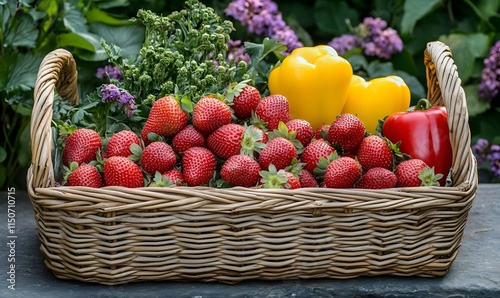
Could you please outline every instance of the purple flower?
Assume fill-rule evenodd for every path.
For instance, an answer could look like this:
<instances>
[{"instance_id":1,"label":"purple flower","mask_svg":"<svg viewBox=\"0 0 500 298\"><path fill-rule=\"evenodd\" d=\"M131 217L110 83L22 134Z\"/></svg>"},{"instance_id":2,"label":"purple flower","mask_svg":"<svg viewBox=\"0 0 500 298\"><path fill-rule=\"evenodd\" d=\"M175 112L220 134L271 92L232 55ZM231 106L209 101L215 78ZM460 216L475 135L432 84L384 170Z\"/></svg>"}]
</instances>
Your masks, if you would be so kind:
<instances>
[{"instance_id":1,"label":"purple flower","mask_svg":"<svg viewBox=\"0 0 500 298\"><path fill-rule=\"evenodd\" d=\"M489 150L490 145L488 141L489 140L487 140L483 138L479 138L476 143L476 144L472 146L472 151L478 162L479 163L483 163L487 158L487 157Z\"/></svg>"},{"instance_id":2,"label":"purple flower","mask_svg":"<svg viewBox=\"0 0 500 298\"><path fill-rule=\"evenodd\" d=\"M118 66L111 65L107 65L105 66L97 69L96 76L98 78L104 81L110 82L110 79L114 79L119 81L123 80L123 77L121 71Z\"/></svg>"},{"instance_id":3,"label":"purple flower","mask_svg":"<svg viewBox=\"0 0 500 298\"><path fill-rule=\"evenodd\" d=\"M499 95L500 83L500 41L497 41L494 46L490 49L490 56L483 60L484 66L481 77L481 81L478 87L478 93L479 97L488 101L492 102L497 99Z\"/></svg>"},{"instance_id":4,"label":"purple flower","mask_svg":"<svg viewBox=\"0 0 500 298\"><path fill-rule=\"evenodd\" d=\"M490 146L490 151L488 155L487 156L488 162L489 160L490 169L494 175L496 177L500 177L500 145L498 145L494 144Z\"/></svg>"},{"instance_id":5,"label":"purple flower","mask_svg":"<svg viewBox=\"0 0 500 298\"><path fill-rule=\"evenodd\" d=\"M246 53L244 53L244 48L243 44L241 40L230 40L228 43L228 49L227 58L228 62L234 59L235 63L241 60L246 62L248 65L251 61L251 60L250 56Z\"/></svg>"},{"instance_id":6,"label":"purple flower","mask_svg":"<svg viewBox=\"0 0 500 298\"><path fill-rule=\"evenodd\" d=\"M102 101L106 103L116 102L122 105L128 117L131 117L134 113L136 108L135 99L129 92L120 89L113 84L109 84L101 89L101 93Z\"/></svg>"},{"instance_id":7,"label":"purple flower","mask_svg":"<svg viewBox=\"0 0 500 298\"><path fill-rule=\"evenodd\" d=\"M270 0L233 0L224 11L226 15L232 17L243 25L246 26L249 32L257 35L275 38L286 46L289 53L294 49L303 46L294 31L284 21L276 3Z\"/></svg>"},{"instance_id":8,"label":"purple flower","mask_svg":"<svg viewBox=\"0 0 500 298\"><path fill-rule=\"evenodd\" d=\"M402 51L403 47L403 43L396 30L387 26L387 22L379 18L366 17L363 22L354 29L355 35L347 34L332 39L328 44L331 46L341 55L348 51L360 46L366 56L372 56L384 59L390 59L394 54Z\"/></svg>"},{"instance_id":9,"label":"purple flower","mask_svg":"<svg viewBox=\"0 0 500 298\"><path fill-rule=\"evenodd\" d=\"M336 50L339 55L342 55L348 51L349 51L359 46L361 41L359 37L354 35L349 34L345 34L338 37L334 38L327 44Z\"/></svg>"}]
</instances>

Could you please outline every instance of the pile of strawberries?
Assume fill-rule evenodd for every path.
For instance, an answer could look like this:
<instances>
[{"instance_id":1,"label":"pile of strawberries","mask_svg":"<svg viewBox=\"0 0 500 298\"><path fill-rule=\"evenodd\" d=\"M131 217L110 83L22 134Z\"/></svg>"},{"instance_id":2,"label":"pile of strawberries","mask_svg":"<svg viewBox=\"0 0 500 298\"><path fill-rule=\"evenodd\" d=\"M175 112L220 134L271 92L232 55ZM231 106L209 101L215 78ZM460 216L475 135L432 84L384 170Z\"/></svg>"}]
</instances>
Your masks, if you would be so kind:
<instances>
[{"instance_id":1,"label":"pile of strawberries","mask_svg":"<svg viewBox=\"0 0 500 298\"><path fill-rule=\"evenodd\" d=\"M285 188L292 189L304 187L351 188L376 189L411 186L434 185L439 178L422 160L405 158L395 145L382 136L367 133L363 124L354 114L341 114L331 123L314 130L307 121L300 119L290 119L288 99L281 95L272 95L262 98L257 89L247 84L230 103L211 96L202 97L194 106L191 112L184 111L176 98L171 96L160 98L154 103L140 136L132 131L124 130L112 135L105 143L96 131L85 128L76 129L66 140L62 156L65 173L63 185L96 187L111 186L135 187L154 186L196 186Z\"/></svg>"}]
</instances>

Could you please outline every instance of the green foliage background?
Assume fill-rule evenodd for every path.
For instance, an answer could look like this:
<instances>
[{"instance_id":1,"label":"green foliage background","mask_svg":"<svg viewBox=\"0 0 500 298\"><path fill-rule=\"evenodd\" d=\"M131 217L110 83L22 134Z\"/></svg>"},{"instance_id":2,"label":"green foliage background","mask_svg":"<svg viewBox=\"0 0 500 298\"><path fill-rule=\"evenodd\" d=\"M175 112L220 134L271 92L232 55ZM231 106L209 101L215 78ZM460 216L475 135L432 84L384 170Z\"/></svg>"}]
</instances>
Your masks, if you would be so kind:
<instances>
[{"instance_id":1,"label":"green foliage background","mask_svg":"<svg viewBox=\"0 0 500 298\"><path fill-rule=\"evenodd\" d=\"M182 9L185 1L80 0L28 0L18 1L0 0L0 68L0 95L2 128L0 139L0 185L2 190L8 187L25 188L25 175L30 163L29 138L29 123L33 101L33 89L39 64L47 53L57 48L66 48L73 53L78 66L80 98L84 98L101 84L95 76L96 69L109 63L107 55L100 43L101 36L107 43L119 45L128 54L138 53L144 38L144 28L129 21L141 7L162 14ZM498 103L489 103L478 98L477 91L484 60L488 55L490 47L500 38L496 28L500 28L500 0L377 0L373 1L355 0L346 1L336 0L277 0L278 7L287 23L295 30L305 45L326 44L333 38L349 32L349 23L353 28L366 17L380 17L387 21L389 26L398 31L404 43L404 50L388 62L365 58L360 52L348 53L348 58L357 71L370 78L394 73L402 75L412 90L413 104L419 98L425 96L426 84L423 54L427 41L441 40L450 46L467 96L473 142L479 137L486 138L491 142L500 143L500 134L497 129L500 112ZM212 7L222 15L230 0L206 0L201 2ZM249 35L241 25L235 22L234 39L250 40L257 38Z\"/></svg>"}]
</instances>

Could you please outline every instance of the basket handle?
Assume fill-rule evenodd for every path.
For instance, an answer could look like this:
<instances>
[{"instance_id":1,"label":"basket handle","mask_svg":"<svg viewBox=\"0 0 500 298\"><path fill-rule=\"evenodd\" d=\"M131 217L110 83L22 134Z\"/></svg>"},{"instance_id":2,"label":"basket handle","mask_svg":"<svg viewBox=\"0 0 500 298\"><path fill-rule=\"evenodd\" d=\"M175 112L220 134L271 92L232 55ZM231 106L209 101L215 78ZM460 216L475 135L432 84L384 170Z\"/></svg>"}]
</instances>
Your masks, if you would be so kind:
<instances>
[{"instance_id":1,"label":"basket handle","mask_svg":"<svg viewBox=\"0 0 500 298\"><path fill-rule=\"evenodd\" d=\"M452 167L450 171L452 182L452 186L457 186L463 182L472 179L469 175L472 171L476 171L474 159L470 148L471 136L468 120L469 120L465 93L461 85L461 80L458 74L457 68L453 60L451 51L449 47L443 43L438 41L428 42L424 55L424 62L426 69L426 74L428 90L427 97L430 102L434 105L446 106L448 114L448 122L450 133L450 141L452 145Z\"/></svg>"},{"instance_id":2,"label":"basket handle","mask_svg":"<svg viewBox=\"0 0 500 298\"><path fill-rule=\"evenodd\" d=\"M54 98L54 90L57 90L59 95L63 98L69 100L72 104L76 104L78 100L78 89L77 82L78 74L75 61L72 55L69 51L62 49L56 49L45 56L40 65L37 76L34 89L34 101L30 124L31 150L31 166L28 173L28 188L47 187L54 185L54 174L52 160L52 137L51 124L53 113L52 109Z\"/></svg>"}]
</instances>

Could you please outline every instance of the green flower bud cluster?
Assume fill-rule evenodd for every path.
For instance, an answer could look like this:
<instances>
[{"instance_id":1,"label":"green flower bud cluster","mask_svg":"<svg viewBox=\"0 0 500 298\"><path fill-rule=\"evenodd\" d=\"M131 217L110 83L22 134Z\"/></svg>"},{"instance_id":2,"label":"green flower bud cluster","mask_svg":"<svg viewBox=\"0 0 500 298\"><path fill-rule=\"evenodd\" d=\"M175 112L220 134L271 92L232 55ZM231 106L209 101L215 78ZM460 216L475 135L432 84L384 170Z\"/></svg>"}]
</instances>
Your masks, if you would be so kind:
<instances>
[{"instance_id":1,"label":"green flower bud cluster","mask_svg":"<svg viewBox=\"0 0 500 298\"><path fill-rule=\"evenodd\" d=\"M111 61L121 69L124 77L123 88L129 91L139 102L153 96L157 98L175 93L181 97L188 96L194 103L207 93L222 94L227 86L231 83L246 78L247 67L246 63L227 63L226 56L231 32L235 30L231 22L220 17L214 9L208 7L196 0L186 0L185 9L174 12L167 16L161 16L147 10L139 10L135 21L145 26L145 40L137 57L122 57L119 49L115 46L104 45Z\"/></svg>"}]
</instances>

